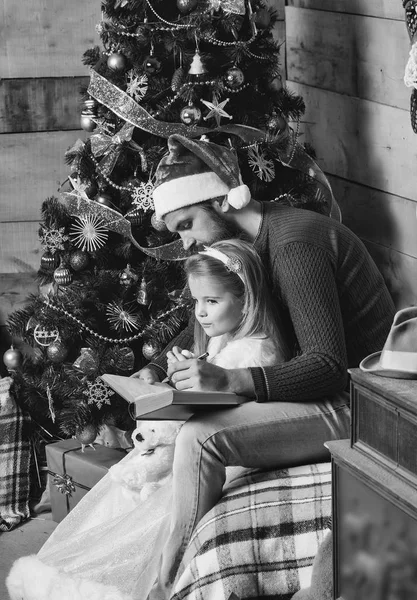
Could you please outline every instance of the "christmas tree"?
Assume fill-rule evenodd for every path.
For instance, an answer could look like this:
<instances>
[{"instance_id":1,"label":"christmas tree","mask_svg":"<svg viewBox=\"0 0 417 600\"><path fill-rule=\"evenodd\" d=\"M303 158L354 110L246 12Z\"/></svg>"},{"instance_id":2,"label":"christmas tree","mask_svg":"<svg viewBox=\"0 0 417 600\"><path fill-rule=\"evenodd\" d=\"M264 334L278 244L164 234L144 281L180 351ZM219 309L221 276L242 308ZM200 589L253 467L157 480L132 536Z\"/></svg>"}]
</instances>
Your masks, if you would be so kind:
<instances>
[{"instance_id":1,"label":"christmas tree","mask_svg":"<svg viewBox=\"0 0 417 600\"><path fill-rule=\"evenodd\" d=\"M101 373L132 374L161 351L165 345L185 325L189 310L179 261L162 260L176 257L177 243L162 223L154 218L152 198L153 178L157 164L166 151L166 140L171 133L206 139L233 147L239 158L243 179L256 199L283 202L329 214L331 197L325 178L298 139L298 127L304 108L303 101L282 86L279 64L279 45L270 34L278 16L260 0L179 0L169 3L158 0L106 0L102 5L102 22L96 27L103 46L86 50L83 62L91 67L90 83L83 93L82 128L91 134L86 141L77 140L65 153L69 174L58 198L50 197L43 204L39 238L44 251L39 272L39 294L30 297L25 308L12 314L7 325L16 345L3 358L13 377L18 400L40 429L67 437L74 435L84 444L94 440L102 423L113 424L126 429L132 425L125 402L113 394L100 379Z\"/></svg>"}]
</instances>

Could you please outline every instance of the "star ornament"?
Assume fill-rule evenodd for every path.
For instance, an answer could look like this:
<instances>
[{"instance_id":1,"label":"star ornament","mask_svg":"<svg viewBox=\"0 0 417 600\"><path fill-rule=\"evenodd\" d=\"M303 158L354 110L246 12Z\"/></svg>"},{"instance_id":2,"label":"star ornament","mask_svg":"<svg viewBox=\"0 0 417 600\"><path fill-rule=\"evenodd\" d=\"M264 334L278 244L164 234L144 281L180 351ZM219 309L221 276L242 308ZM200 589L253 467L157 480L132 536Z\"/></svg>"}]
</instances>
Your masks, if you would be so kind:
<instances>
[{"instance_id":1,"label":"star ornament","mask_svg":"<svg viewBox=\"0 0 417 600\"><path fill-rule=\"evenodd\" d=\"M221 118L233 119L233 117L227 113L224 109L225 106L231 98L228 98L221 102L218 102L217 98L213 96L213 103L205 100L200 101L210 109L208 115L204 116L204 120L207 120L211 118L215 118L218 127L220 124Z\"/></svg>"},{"instance_id":2,"label":"star ornament","mask_svg":"<svg viewBox=\"0 0 417 600\"><path fill-rule=\"evenodd\" d=\"M86 250L90 252L95 252L106 244L108 236L108 231L102 219L98 215L90 214L77 216L70 232L71 239L76 246L82 250Z\"/></svg>"},{"instance_id":3,"label":"star ornament","mask_svg":"<svg viewBox=\"0 0 417 600\"><path fill-rule=\"evenodd\" d=\"M139 329L140 323L139 315L132 311L130 306L124 306L120 303L112 302L107 305L106 314L107 318L112 328L119 332L124 331L131 332Z\"/></svg>"},{"instance_id":4,"label":"star ornament","mask_svg":"<svg viewBox=\"0 0 417 600\"><path fill-rule=\"evenodd\" d=\"M262 151L257 146L248 149L248 160L249 164L252 169L260 179L267 182L271 182L275 177L275 167L273 161L267 158Z\"/></svg>"}]
</instances>

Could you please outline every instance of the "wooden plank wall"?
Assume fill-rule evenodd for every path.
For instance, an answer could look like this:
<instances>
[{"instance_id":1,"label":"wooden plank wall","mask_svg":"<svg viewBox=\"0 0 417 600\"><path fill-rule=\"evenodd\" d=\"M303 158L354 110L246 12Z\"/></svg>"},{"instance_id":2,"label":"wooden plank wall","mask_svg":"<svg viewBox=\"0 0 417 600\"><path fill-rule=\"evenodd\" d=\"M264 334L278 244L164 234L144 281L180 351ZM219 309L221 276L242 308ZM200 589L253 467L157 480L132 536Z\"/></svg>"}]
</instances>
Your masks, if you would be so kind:
<instances>
[{"instance_id":1,"label":"wooden plank wall","mask_svg":"<svg viewBox=\"0 0 417 600\"><path fill-rule=\"evenodd\" d=\"M95 1L81 2L34 0L12 3L7 0L0 0L1 27L0 48L0 262L0 348L2 352L9 341L3 324L10 312L23 306L28 293L36 290L35 274L39 266L42 253L37 234L40 217L40 207L44 199L55 194L69 171L64 159L65 152L77 139L86 137L79 125L80 103L80 87L88 83L88 70L82 63L82 54L86 49L100 43L94 27L101 19L100 3Z\"/></svg>"},{"instance_id":2,"label":"wooden plank wall","mask_svg":"<svg viewBox=\"0 0 417 600\"><path fill-rule=\"evenodd\" d=\"M286 46L288 87L304 96L307 108L302 128L303 140L310 141L316 150L318 162L328 175L341 208L344 222L362 238L384 274L398 308L417 303L417 189L416 185L417 137L411 129L409 113L410 90L404 86L403 77L410 47L404 17L404 10L400 0L286 0Z\"/></svg>"}]
</instances>

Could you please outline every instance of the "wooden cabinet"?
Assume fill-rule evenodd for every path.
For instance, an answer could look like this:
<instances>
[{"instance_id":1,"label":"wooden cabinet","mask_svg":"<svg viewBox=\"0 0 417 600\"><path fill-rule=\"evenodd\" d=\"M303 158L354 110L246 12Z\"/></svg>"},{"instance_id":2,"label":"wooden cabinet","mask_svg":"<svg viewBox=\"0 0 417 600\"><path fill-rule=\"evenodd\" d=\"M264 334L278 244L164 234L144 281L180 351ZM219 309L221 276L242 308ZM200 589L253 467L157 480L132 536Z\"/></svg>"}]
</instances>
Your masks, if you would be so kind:
<instances>
[{"instance_id":1,"label":"wooden cabinet","mask_svg":"<svg viewBox=\"0 0 417 600\"><path fill-rule=\"evenodd\" d=\"M346 600L416 600L417 594L417 381L391 379L365 374L358 370L351 370L352 427L351 439L327 443L332 456L333 484L334 597Z\"/></svg>"}]
</instances>

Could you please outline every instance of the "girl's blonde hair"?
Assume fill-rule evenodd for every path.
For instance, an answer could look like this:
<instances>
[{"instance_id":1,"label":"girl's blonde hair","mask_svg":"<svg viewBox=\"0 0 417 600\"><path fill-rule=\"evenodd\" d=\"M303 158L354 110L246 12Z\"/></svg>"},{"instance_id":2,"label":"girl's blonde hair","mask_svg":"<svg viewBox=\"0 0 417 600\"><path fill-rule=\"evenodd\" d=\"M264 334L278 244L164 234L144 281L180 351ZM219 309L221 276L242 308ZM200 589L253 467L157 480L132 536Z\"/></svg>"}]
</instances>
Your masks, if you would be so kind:
<instances>
[{"instance_id":1,"label":"girl's blonde hair","mask_svg":"<svg viewBox=\"0 0 417 600\"><path fill-rule=\"evenodd\" d=\"M286 359L290 357L281 321L281 316L272 301L267 283L267 276L259 256L250 243L237 239L214 242L210 247L221 252L233 261L238 261L241 266L239 274L231 270L220 260L212 256L199 253L193 255L186 260L184 268L188 280L190 276L203 277L213 277L237 298L242 301L242 319L233 335L233 339L262 334L271 338L278 350ZM195 353L200 354L206 350L209 339L197 319L195 325Z\"/></svg>"}]
</instances>

